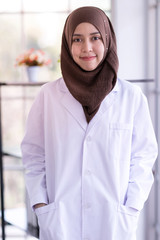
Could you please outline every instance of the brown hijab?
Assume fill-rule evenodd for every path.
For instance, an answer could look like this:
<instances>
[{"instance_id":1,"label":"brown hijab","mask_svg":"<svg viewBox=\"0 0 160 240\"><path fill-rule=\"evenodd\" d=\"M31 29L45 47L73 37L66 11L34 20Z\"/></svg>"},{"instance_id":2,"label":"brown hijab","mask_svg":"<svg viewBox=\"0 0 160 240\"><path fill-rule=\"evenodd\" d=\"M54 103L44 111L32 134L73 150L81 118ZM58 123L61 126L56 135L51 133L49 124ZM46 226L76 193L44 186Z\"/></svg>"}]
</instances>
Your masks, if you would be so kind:
<instances>
[{"instance_id":1,"label":"brown hijab","mask_svg":"<svg viewBox=\"0 0 160 240\"><path fill-rule=\"evenodd\" d=\"M94 7L82 7L73 11L68 17L65 24L62 37L61 56L61 65L62 75L67 86L70 92L82 105L88 123L92 119L97 112L99 108L102 101L108 93L112 90L115 85L117 77L118 65L118 61L116 43L116 39L114 31L111 23L109 19L106 15L101 9ZM103 42L105 49L104 56L100 64L92 71L85 71L73 60L71 52L72 41L72 37L76 27L82 22L86 22L90 23L96 27L100 33L102 37Z\"/></svg>"}]
</instances>

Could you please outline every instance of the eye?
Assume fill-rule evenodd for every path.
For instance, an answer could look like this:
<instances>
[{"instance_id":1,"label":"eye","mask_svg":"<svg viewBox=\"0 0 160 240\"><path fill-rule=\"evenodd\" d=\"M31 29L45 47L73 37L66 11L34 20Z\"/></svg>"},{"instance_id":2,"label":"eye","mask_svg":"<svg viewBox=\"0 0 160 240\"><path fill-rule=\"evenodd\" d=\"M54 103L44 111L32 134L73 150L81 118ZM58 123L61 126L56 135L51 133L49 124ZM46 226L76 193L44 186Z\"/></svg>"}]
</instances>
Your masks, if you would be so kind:
<instances>
[{"instance_id":1,"label":"eye","mask_svg":"<svg viewBox=\"0 0 160 240\"><path fill-rule=\"evenodd\" d=\"M102 39L101 38L101 36L93 36L92 39L94 41Z\"/></svg>"},{"instance_id":2,"label":"eye","mask_svg":"<svg viewBox=\"0 0 160 240\"><path fill-rule=\"evenodd\" d=\"M81 42L83 40L80 38L74 38L73 37L72 42Z\"/></svg>"}]
</instances>

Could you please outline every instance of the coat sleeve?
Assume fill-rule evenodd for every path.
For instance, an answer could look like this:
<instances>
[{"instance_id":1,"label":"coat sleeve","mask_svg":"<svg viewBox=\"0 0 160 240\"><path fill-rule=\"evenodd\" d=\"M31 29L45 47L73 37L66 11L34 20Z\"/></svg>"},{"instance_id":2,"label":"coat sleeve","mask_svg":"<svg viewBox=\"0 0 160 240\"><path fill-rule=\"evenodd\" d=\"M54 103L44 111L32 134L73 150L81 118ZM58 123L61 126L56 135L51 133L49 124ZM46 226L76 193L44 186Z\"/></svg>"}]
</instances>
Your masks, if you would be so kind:
<instances>
[{"instance_id":1,"label":"coat sleeve","mask_svg":"<svg viewBox=\"0 0 160 240\"><path fill-rule=\"evenodd\" d=\"M45 160L44 137L44 101L43 92L41 89L41 91L35 100L31 108L30 112L28 116L26 127L26 131L25 135L21 144L22 158L23 163L25 168L25 179L26 185L30 200L31 206L32 206L38 203L48 203L47 193L46 188L45 165Z\"/></svg>"},{"instance_id":2,"label":"coat sleeve","mask_svg":"<svg viewBox=\"0 0 160 240\"><path fill-rule=\"evenodd\" d=\"M130 166L130 175L128 187L126 205L135 209L140 210L143 208L144 203L147 199L153 183L153 175L152 168L156 159L157 155L157 144L152 124L149 111L147 100L141 91L137 99L137 109L134 117L134 121L132 141L131 161Z\"/></svg>"}]
</instances>

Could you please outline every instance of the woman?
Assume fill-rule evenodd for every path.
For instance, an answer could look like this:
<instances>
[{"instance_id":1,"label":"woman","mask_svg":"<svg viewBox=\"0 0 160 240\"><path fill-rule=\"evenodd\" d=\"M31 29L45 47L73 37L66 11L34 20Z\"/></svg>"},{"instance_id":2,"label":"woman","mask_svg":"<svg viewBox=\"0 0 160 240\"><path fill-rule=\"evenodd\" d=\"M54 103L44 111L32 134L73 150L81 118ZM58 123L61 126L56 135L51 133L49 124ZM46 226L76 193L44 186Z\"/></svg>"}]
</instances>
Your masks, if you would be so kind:
<instances>
[{"instance_id":1,"label":"woman","mask_svg":"<svg viewBox=\"0 0 160 240\"><path fill-rule=\"evenodd\" d=\"M139 88L125 81L117 79L118 63L115 34L109 19L102 10L94 7L82 7L72 12L67 19L65 24L62 38L61 59L62 78L44 85L34 102L28 118L26 133L22 143L23 162L26 169L26 182L31 204L37 215L40 228L40 240L135 240L138 217L149 194L153 182L152 167L157 155L157 145L148 109L147 100Z\"/></svg>"}]
</instances>

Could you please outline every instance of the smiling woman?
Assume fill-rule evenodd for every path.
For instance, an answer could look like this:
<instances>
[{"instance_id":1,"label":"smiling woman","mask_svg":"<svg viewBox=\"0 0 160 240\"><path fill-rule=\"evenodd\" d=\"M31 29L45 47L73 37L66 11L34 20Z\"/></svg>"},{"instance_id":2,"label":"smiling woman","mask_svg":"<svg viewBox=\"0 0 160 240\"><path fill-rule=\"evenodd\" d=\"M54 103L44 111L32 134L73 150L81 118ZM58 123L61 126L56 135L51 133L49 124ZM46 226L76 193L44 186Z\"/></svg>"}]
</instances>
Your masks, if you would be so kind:
<instances>
[{"instance_id":1,"label":"smiling woman","mask_svg":"<svg viewBox=\"0 0 160 240\"><path fill-rule=\"evenodd\" d=\"M62 77L56 81L45 84L42 88L34 102L28 117L26 132L22 142L23 163L26 170L26 182L31 204L37 216L40 229L40 240L47 240L55 239L64 240L80 240L84 239L109 240L136 240L136 232L139 214L147 198L153 182L152 168L157 155L157 144L148 109L148 105L145 96L139 88L126 81L118 79L117 75L118 69L118 60L116 44L116 37L110 20L103 10L95 7L82 7L73 11L66 19L62 35L61 52L61 63ZM143 124L145 118L146 124Z\"/></svg>"},{"instance_id":2,"label":"smiling woman","mask_svg":"<svg viewBox=\"0 0 160 240\"><path fill-rule=\"evenodd\" d=\"M72 94L82 105L84 109L87 120L89 122L99 109L100 103L105 96L111 91L115 84L118 66L118 61L115 34L111 22L105 13L95 7L91 7L92 10L90 14L89 7L83 7L72 12L67 19L65 25L62 38L61 59L61 67L63 76L67 86ZM99 34L99 38L97 38L97 33ZM107 76L107 83L106 80L106 74ZM88 88L90 85L90 91Z\"/></svg>"}]
</instances>

